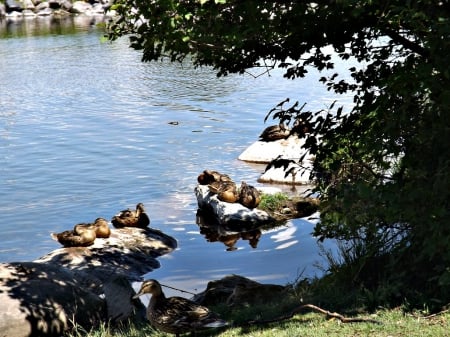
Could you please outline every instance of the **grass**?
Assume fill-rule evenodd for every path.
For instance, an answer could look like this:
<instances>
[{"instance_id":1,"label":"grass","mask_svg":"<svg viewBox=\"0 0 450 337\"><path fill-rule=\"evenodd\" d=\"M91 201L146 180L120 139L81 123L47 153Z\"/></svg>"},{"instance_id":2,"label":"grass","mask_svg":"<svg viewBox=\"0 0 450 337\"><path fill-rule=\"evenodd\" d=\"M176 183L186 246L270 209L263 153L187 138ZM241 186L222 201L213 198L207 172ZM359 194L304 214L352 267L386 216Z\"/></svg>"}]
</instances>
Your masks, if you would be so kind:
<instances>
[{"instance_id":1,"label":"grass","mask_svg":"<svg viewBox=\"0 0 450 337\"><path fill-rule=\"evenodd\" d=\"M214 336L219 337L293 337L301 336L322 337L343 336L402 337L450 336L450 311L428 318L418 315L404 313L400 308L388 310L381 310L366 316L381 322L381 324L363 322L359 323L344 323L335 319L327 319L321 314L309 312L297 315L286 321L263 325L244 327L234 327L219 331L215 330L210 330L197 334L198 337ZM87 333L81 331L70 336L77 337L85 336L94 337L168 337L173 335L155 331L149 326L138 327L133 325L119 328L113 328L103 325L95 331Z\"/></svg>"},{"instance_id":2,"label":"grass","mask_svg":"<svg viewBox=\"0 0 450 337\"><path fill-rule=\"evenodd\" d=\"M286 194L279 192L278 193L272 194L262 194L260 203L258 206L259 209L270 211L275 211L279 210L286 201L290 199L289 198Z\"/></svg>"}]
</instances>

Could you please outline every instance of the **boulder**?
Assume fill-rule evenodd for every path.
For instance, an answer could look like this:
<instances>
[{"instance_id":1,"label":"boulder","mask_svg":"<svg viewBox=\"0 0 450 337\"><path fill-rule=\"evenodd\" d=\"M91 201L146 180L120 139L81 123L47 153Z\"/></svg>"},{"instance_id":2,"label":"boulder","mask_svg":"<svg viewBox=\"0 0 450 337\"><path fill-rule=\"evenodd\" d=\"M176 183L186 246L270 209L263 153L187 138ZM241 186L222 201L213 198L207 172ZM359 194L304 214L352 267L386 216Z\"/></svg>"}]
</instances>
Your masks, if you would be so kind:
<instances>
[{"instance_id":1,"label":"boulder","mask_svg":"<svg viewBox=\"0 0 450 337\"><path fill-rule=\"evenodd\" d=\"M296 185L311 184L310 175L312 167L312 160L310 159L305 160L301 163L291 159L279 157L270 162L266 167L264 173L258 178L258 182L263 183L270 183L287 184Z\"/></svg>"},{"instance_id":2,"label":"boulder","mask_svg":"<svg viewBox=\"0 0 450 337\"><path fill-rule=\"evenodd\" d=\"M241 154L237 159L248 162L261 163L269 163L276 158L280 156L289 159L299 159L305 151L301 148L305 141L305 138L299 138L295 134L287 138L271 141L257 141L252 144L245 150Z\"/></svg>"},{"instance_id":3,"label":"boulder","mask_svg":"<svg viewBox=\"0 0 450 337\"><path fill-rule=\"evenodd\" d=\"M5 5L6 11L7 13L14 12L21 12L23 9L20 3L14 0L5 0Z\"/></svg>"},{"instance_id":4,"label":"boulder","mask_svg":"<svg viewBox=\"0 0 450 337\"><path fill-rule=\"evenodd\" d=\"M35 6L33 2L31 1L33 0L24 0L22 1L23 7L24 9L29 10L34 10L35 8Z\"/></svg>"},{"instance_id":5,"label":"boulder","mask_svg":"<svg viewBox=\"0 0 450 337\"><path fill-rule=\"evenodd\" d=\"M289 287L272 284L263 284L238 275L229 275L219 280L211 281L207 284L206 290L194 296L193 300L203 305L208 306L221 305L219 304L226 303L230 306L246 306L258 304L267 304L271 302L275 302L280 299L280 296L284 296L290 291Z\"/></svg>"},{"instance_id":6,"label":"boulder","mask_svg":"<svg viewBox=\"0 0 450 337\"><path fill-rule=\"evenodd\" d=\"M111 237L104 239L97 238L92 246L82 247L59 248L32 262L16 262L0 264L0 335L11 337L46 336L59 336L76 324L87 330L101 322L129 320L135 313L139 313L138 317L145 317L145 309L140 302L130 299L134 292L131 283L142 279L142 275L160 266L156 258L174 250L177 245L176 240L157 230L136 228L112 229Z\"/></svg>"},{"instance_id":7,"label":"boulder","mask_svg":"<svg viewBox=\"0 0 450 337\"><path fill-rule=\"evenodd\" d=\"M217 198L217 194L210 192L210 191L207 185L196 185L195 192L199 208L210 213L216 217L218 224L234 229L244 224L247 227L255 227L274 222L276 220L266 212L256 208L250 209L238 203L230 203L221 201Z\"/></svg>"},{"instance_id":8,"label":"boulder","mask_svg":"<svg viewBox=\"0 0 450 337\"><path fill-rule=\"evenodd\" d=\"M105 301L92 291L92 285L101 285L95 279L91 279L91 287L74 277L72 273L65 268L57 265L45 264L33 262L0 263L0 300L1 304L0 330L4 336L13 337L44 336L61 336L70 326L73 320L82 326L92 326L104 319L106 315Z\"/></svg>"},{"instance_id":9,"label":"boulder","mask_svg":"<svg viewBox=\"0 0 450 337\"><path fill-rule=\"evenodd\" d=\"M75 14L84 14L89 13L92 9L92 5L89 3L82 1L74 1L72 5L71 12Z\"/></svg>"}]
</instances>

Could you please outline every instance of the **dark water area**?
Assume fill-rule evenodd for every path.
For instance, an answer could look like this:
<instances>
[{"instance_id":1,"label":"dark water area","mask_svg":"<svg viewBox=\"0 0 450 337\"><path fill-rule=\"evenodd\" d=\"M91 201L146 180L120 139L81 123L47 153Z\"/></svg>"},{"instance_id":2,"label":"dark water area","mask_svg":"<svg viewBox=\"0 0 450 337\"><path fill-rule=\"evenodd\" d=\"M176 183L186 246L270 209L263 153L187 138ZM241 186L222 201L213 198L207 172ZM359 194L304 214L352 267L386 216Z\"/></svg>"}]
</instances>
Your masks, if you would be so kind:
<instances>
[{"instance_id":1,"label":"dark water area","mask_svg":"<svg viewBox=\"0 0 450 337\"><path fill-rule=\"evenodd\" d=\"M316 240L311 234L316 219L296 219L276 228L265 229L253 248L248 238L238 238L231 251L223 242L211 242L201 233L197 224L197 203L194 193L197 175L205 169L213 169L230 175L233 179L260 186L256 181L266 166L246 163L237 159L244 149L254 142L265 127L264 117L271 108L287 97L307 103L310 109L322 109L336 99L317 81L319 74L312 74L304 80L285 80L278 69L259 77L247 75L218 78L213 70L208 68L194 69L188 62L182 65L165 62L141 63L139 53L129 48L126 38L112 43L102 41L103 32L90 20L82 24L71 21L44 31L35 25L53 27L34 20L24 22L0 23L0 150L0 262L33 260L61 246L50 238L50 233L70 229L76 223L93 221L97 216L109 219L119 211L143 201L151 218L151 225L176 238L180 246L175 252L159 259L161 267L150 274L164 283L191 291L202 290L208 281L230 274L239 274L260 281L284 284L293 281L298 275L311 276L322 273L315 264L325 264ZM332 249L335 245L329 241L323 248Z\"/></svg>"}]
</instances>

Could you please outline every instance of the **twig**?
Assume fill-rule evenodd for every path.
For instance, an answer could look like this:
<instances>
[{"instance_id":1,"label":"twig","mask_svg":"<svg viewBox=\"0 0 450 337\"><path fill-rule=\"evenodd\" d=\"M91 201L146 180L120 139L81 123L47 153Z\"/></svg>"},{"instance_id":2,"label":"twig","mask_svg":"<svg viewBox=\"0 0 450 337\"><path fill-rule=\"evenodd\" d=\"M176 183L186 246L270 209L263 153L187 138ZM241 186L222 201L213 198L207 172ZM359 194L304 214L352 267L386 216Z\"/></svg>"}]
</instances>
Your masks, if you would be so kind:
<instances>
[{"instance_id":1,"label":"twig","mask_svg":"<svg viewBox=\"0 0 450 337\"><path fill-rule=\"evenodd\" d=\"M450 311L450 309L446 309L444 310L443 310L439 312L425 316L421 317L424 319L430 319L435 317L446 313Z\"/></svg>"},{"instance_id":2,"label":"twig","mask_svg":"<svg viewBox=\"0 0 450 337\"><path fill-rule=\"evenodd\" d=\"M310 304L306 304L298 307L294 309L288 314L277 317L272 319L262 320L256 320L248 321L243 325L264 324L278 322L289 319L301 311L307 308L320 313L324 314L328 318L338 318L341 322L345 323L362 322L366 322L378 324L383 324L379 321L375 320L369 318L355 317L348 318L338 313L325 310L317 306Z\"/></svg>"}]
</instances>

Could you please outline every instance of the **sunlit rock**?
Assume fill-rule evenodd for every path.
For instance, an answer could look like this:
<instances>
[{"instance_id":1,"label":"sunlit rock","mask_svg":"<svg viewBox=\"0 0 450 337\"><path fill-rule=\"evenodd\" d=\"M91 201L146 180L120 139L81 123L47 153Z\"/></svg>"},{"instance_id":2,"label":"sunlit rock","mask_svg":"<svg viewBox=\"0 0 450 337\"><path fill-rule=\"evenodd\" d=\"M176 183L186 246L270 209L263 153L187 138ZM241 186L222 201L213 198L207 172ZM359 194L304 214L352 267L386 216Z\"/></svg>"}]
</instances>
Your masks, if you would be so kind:
<instances>
[{"instance_id":1,"label":"sunlit rock","mask_svg":"<svg viewBox=\"0 0 450 337\"><path fill-rule=\"evenodd\" d=\"M71 12L77 14L84 14L88 13L92 11L92 6L90 3L82 1L74 1L72 4Z\"/></svg>"},{"instance_id":2,"label":"sunlit rock","mask_svg":"<svg viewBox=\"0 0 450 337\"><path fill-rule=\"evenodd\" d=\"M258 182L265 183L276 183L298 185L311 183L310 176L311 171L312 167L312 159L307 159L300 163L294 160L280 157L273 160L267 165L265 170L263 174L258 178Z\"/></svg>"},{"instance_id":3,"label":"sunlit rock","mask_svg":"<svg viewBox=\"0 0 450 337\"><path fill-rule=\"evenodd\" d=\"M289 159L299 159L303 153L302 146L304 143L304 138L298 138L295 134L285 139L281 139L273 141L257 141L252 144L245 150L241 154L238 158L243 161L259 163L269 163L276 158L280 156Z\"/></svg>"},{"instance_id":4,"label":"sunlit rock","mask_svg":"<svg viewBox=\"0 0 450 337\"><path fill-rule=\"evenodd\" d=\"M244 223L247 227L249 224L260 225L276 221L267 213L259 209L250 209L238 203L230 203L221 201L217 198L217 194L210 192L208 186L204 185L196 185L195 192L199 208L213 214L220 225L237 226Z\"/></svg>"}]
</instances>

